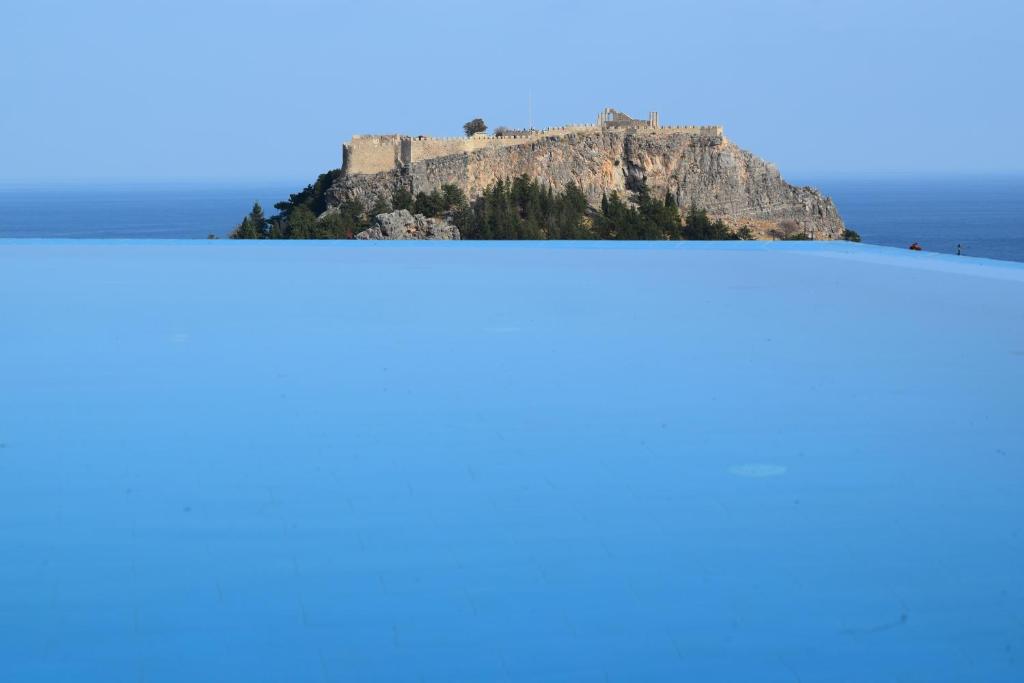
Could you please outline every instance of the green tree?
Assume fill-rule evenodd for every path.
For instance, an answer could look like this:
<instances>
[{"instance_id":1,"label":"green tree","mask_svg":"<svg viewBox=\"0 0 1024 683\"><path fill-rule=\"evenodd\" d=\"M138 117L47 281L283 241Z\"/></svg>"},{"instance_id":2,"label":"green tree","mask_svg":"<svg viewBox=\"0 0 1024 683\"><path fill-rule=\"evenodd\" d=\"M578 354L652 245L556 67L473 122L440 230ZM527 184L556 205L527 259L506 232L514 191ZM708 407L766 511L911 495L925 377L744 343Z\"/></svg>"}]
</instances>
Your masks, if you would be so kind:
<instances>
[{"instance_id":1,"label":"green tree","mask_svg":"<svg viewBox=\"0 0 1024 683\"><path fill-rule=\"evenodd\" d=\"M636 209L628 205L620 196L616 190L606 197L605 209L602 213L599 222L599 236L604 239L633 240L649 238L650 228L644 216Z\"/></svg>"},{"instance_id":2,"label":"green tree","mask_svg":"<svg viewBox=\"0 0 1024 683\"><path fill-rule=\"evenodd\" d=\"M343 201L330 213L318 220L319 229L326 239L347 239L351 238L366 225L363 206L358 200L351 199Z\"/></svg>"},{"instance_id":3,"label":"green tree","mask_svg":"<svg viewBox=\"0 0 1024 683\"><path fill-rule=\"evenodd\" d=\"M254 204L249 216L252 225L261 238L265 236L267 225L267 220L260 204L257 200Z\"/></svg>"},{"instance_id":4,"label":"green tree","mask_svg":"<svg viewBox=\"0 0 1024 683\"><path fill-rule=\"evenodd\" d=\"M288 228L286 234L289 239L313 239L317 237L317 218L313 212L306 206L300 205L291 212L287 220L287 224Z\"/></svg>"},{"instance_id":5,"label":"green tree","mask_svg":"<svg viewBox=\"0 0 1024 683\"><path fill-rule=\"evenodd\" d=\"M413 208L414 198L411 192L407 188L401 187L395 190L392 195L392 199L391 203L394 210L410 210Z\"/></svg>"},{"instance_id":6,"label":"green tree","mask_svg":"<svg viewBox=\"0 0 1024 683\"><path fill-rule=\"evenodd\" d=\"M516 209L513 198L510 183L499 179L482 198L482 231L486 239L509 240L520 239L521 219Z\"/></svg>"},{"instance_id":7,"label":"green tree","mask_svg":"<svg viewBox=\"0 0 1024 683\"><path fill-rule=\"evenodd\" d=\"M650 240L660 240L674 237L678 237L679 219L678 211L674 206L667 204L668 194L665 201L655 200L650 194L647 187L643 184L636 194L636 201L640 219L637 223L637 239Z\"/></svg>"},{"instance_id":8,"label":"green tree","mask_svg":"<svg viewBox=\"0 0 1024 683\"><path fill-rule=\"evenodd\" d=\"M739 237L720 220L711 220L704 209L699 209L693 203L687 213L685 222L682 229L682 238L688 240L735 240Z\"/></svg>"},{"instance_id":9,"label":"green tree","mask_svg":"<svg viewBox=\"0 0 1024 683\"><path fill-rule=\"evenodd\" d=\"M589 208L587 197L575 183L570 182L562 193L552 197L552 210L553 214L550 225L548 238L571 240L592 238L593 236L586 224L586 219Z\"/></svg>"},{"instance_id":10,"label":"green tree","mask_svg":"<svg viewBox=\"0 0 1024 683\"><path fill-rule=\"evenodd\" d=\"M465 195L461 188L453 184L444 184L441 188L441 192L443 196L445 210L463 207L468 203Z\"/></svg>"},{"instance_id":11,"label":"green tree","mask_svg":"<svg viewBox=\"0 0 1024 683\"><path fill-rule=\"evenodd\" d=\"M368 213L368 216L372 217L380 214L392 212L391 205L382 197L377 197L376 201Z\"/></svg>"},{"instance_id":12,"label":"green tree","mask_svg":"<svg viewBox=\"0 0 1024 683\"><path fill-rule=\"evenodd\" d=\"M317 215L324 213L328 207L328 191L341 174L340 169L335 169L319 175L316 181L297 193L291 194L288 200L276 203L273 207L278 210L280 215L287 217L294 208L304 205Z\"/></svg>"},{"instance_id":13,"label":"green tree","mask_svg":"<svg viewBox=\"0 0 1024 683\"><path fill-rule=\"evenodd\" d=\"M675 240L682 239L682 220L678 205L674 196L671 191L667 191L662 206L662 210L661 221L664 227L667 238Z\"/></svg>"},{"instance_id":14,"label":"green tree","mask_svg":"<svg viewBox=\"0 0 1024 683\"><path fill-rule=\"evenodd\" d=\"M234 230L228 235L232 239L259 239L259 235L252 223L249 216L245 216L240 224L236 226Z\"/></svg>"},{"instance_id":15,"label":"green tree","mask_svg":"<svg viewBox=\"0 0 1024 683\"><path fill-rule=\"evenodd\" d=\"M325 215L318 219L316 223L315 234L317 239L352 239L356 233L361 230L361 226L357 224L349 217L344 216L338 213L333 212Z\"/></svg>"},{"instance_id":16,"label":"green tree","mask_svg":"<svg viewBox=\"0 0 1024 683\"><path fill-rule=\"evenodd\" d=\"M475 229L474 211L470 205L467 203L454 210L451 216L451 222L458 228L463 239L474 239Z\"/></svg>"},{"instance_id":17,"label":"green tree","mask_svg":"<svg viewBox=\"0 0 1024 683\"><path fill-rule=\"evenodd\" d=\"M429 217L438 217L445 209L445 202L444 197L437 189L428 194L421 191L417 193L412 209L413 213L420 214Z\"/></svg>"},{"instance_id":18,"label":"green tree","mask_svg":"<svg viewBox=\"0 0 1024 683\"><path fill-rule=\"evenodd\" d=\"M466 122L463 127L466 136L470 137L475 134L484 132L487 130L487 126L482 118L475 118L470 121Z\"/></svg>"},{"instance_id":19,"label":"green tree","mask_svg":"<svg viewBox=\"0 0 1024 683\"><path fill-rule=\"evenodd\" d=\"M267 221L265 217L261 206L259 202L255 202L251 211L235 229L229 236L234 239L261 239L267 237Z\"/></svg>"}]
</instances>

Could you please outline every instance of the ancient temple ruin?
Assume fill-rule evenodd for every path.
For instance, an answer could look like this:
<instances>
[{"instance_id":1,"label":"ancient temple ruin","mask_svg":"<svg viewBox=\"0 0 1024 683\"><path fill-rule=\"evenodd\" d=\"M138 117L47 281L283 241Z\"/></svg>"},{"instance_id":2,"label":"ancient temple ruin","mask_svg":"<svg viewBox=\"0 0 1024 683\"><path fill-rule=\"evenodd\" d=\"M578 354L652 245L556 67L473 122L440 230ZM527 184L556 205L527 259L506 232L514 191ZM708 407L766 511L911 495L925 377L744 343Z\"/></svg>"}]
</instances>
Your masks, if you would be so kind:
<instances>
[{"instance_id":1,"label":"ancient temple ruin","mask_svg":"<svg viewBox=\"0 0 1024 683\"><path fill-rule=\"evenodd\" d=\"M650 112L646 121L633 118L615 109L606 107L599 114L597 118L597 126L602 128L621 129L659 128L658 112Z\"/></svg>"}]
</instances>

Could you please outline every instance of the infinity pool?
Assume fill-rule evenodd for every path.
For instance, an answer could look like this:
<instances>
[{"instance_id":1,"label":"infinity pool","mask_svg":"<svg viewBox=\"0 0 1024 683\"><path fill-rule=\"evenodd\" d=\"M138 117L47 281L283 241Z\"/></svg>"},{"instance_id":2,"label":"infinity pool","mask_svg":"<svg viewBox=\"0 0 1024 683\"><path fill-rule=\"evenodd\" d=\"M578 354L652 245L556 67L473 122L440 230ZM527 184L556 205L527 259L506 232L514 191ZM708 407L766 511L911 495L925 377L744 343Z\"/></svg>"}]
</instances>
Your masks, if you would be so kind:
<instances>
[{"instance_id":1,"label":"infinity pool","mask_svg":"<svg viewBox=\"0 0 1024 683\"><path fill-rule=\"evenodd\" d=\"M431 244L0 240L0 681L347 681L929 681L1017 682L1024 675L1024 265L847 244Z\"/></svg>"}]
</instances>

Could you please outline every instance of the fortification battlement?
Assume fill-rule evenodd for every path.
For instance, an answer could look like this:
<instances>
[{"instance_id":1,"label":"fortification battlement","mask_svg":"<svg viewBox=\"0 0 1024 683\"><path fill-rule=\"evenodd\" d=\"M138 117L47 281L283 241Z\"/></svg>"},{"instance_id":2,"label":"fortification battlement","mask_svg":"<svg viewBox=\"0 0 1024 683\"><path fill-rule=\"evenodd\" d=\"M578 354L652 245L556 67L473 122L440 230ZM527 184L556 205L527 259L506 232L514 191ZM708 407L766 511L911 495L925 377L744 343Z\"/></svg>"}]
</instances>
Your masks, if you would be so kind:
<instances>
[{"instance_id":1,"label":"fortification battlement","mask_svg":"<svg viewBox=\"0 0 1024 683\"><path fill-rule=\"evenodd\" d=\"M419 161L472 152L483 149L500 148L534 142L542 139L577 134L594 134L606 131L616 131L647 134L675 134L708 135L724 139L724 132L721 126L660 126L657 112L652 112L647 120L633 119L612 109L604 109L599 115L596 124L571 124L532 131L526 134L503 135L499 136L476 134L470 137L450 137L410 136L398 134L374 135L354 135L350 141L343 145L342 172L347 175L380 173L402 168Z\"/></svg>"}]
</instances>

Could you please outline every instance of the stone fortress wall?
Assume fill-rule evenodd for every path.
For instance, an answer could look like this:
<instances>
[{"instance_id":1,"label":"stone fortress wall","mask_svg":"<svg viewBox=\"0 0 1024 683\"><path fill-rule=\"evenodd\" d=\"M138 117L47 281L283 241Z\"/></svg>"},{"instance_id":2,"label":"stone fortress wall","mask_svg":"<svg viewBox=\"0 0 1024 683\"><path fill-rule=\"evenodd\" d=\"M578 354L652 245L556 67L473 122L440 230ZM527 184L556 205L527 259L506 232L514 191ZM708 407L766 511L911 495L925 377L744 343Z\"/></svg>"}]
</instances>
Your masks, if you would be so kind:
<instances>
[{"instance_id":1,"label":"stone fortress wall","mask_svg":"<svg viewBox=\"0 0 1024 683\"><path fill-rule=\"evenodd\" d=\"M784 222L794 222L811 235L837 240L845 227L833 202L812 188L786 184L777 168L727 140L720 126L660 127L656 112L641 121L606 108L593 124L579 124L538 131L514 131L511 135L439 138L392 135L354 137L344 148L343 172L328 191L328 211L351 199L366 207L390 201L397 190L428 193L450 184L460 188L469 200L477 198L498 180L526 175L559 192L571 182L582 191L593 208L613 192L627 198L639 187L647 187L653 197L672 195L678 206L697 205L736 228L746 226L761 237Z\"/></svg>"},{"instance_id":2,"label":"stone fortress wall","mask_svg":"<svg viewBox=\"0 0 1024 683\"><path fill-rule=\"evenodd\" d=\"M604 109L595 124L573 124L534 131L527 134L496 136L477 134L471 137L450 137L408 136L396 134L382 135L356 135L343 146L342 170L344 175L374 174L396 170L417 162L486 149L493 149L528 144L541 140L576 134L597 134L606 130L615 131L645 132L652 134L677 134L710 135L724 139L722 126L660 126L657 113L653 111L647 121L632 119L612 109Z\"/></svg>"}]
</instances>

